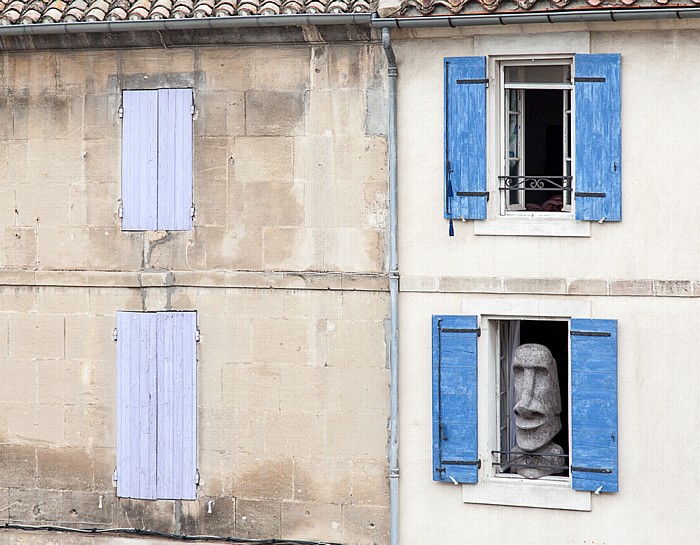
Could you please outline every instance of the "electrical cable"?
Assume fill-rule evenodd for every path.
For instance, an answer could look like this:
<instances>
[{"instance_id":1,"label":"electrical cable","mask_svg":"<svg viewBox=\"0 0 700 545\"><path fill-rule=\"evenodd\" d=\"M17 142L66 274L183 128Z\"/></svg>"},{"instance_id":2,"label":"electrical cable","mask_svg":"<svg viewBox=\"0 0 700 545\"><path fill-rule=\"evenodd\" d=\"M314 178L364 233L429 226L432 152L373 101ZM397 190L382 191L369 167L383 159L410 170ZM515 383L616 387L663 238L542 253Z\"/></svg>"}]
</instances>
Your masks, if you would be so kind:
<instances>
[{"instance_id":1,"label":"electrical cable","mask_svg":"<svg viewBox=\"0 0 700 545\"><path fill-rule=\"evenodd\" d=\"M246 545L343 545L339 543L324 541L295 540L277 539L253 539L217 536L197 535L175 534L153 530L149 530L133 528L75 528L47 525L31 525L4 523L0 528L30 531L46 531L67 532L89 534L122 534L148 536L152 536L179 541L192 541L232 543Z\"/></svg>"}]
</instances>

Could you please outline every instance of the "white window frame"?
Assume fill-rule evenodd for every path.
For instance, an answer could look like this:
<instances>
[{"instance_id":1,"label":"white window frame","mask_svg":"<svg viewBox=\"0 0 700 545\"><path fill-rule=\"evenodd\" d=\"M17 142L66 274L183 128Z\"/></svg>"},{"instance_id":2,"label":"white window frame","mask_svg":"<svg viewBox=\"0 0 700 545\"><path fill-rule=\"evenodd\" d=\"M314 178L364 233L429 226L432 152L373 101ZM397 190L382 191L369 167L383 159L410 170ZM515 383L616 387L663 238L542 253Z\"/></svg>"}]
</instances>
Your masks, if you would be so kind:
<instances>
[{"instance_id":1,"label":"white window frame","mask_svg":"<svg viewBox=\"0 0 700 545\"><path fill-rule=\"evenodd\" d=\"M568 136L571 141L570 174L572 178L572 190L574 185L573 174L575 170L574 160L575 154L575 118L574 85L572 80L567 84L543 83L521 84L507 84L505 74L507 68L512 67L545 66L569 66L570 74L574 74L574 59L572 55L567 57L509 60L498 60L498 81L499 99L500 155L501 159L499 176L505 176L509 175L508 139L509 135L508 120L509 102L509 91L533 89L569 91L569 102L570 106L569 123L565 121L565 110L562 111L563 123L565 134L563 143L562 156L563 162L566 148L566 133L568 128ZM507 199L508 192L500 190L500 178L497 187L500 203L500 215L526 214L547 217L557 217L564 214L573 216L573 192L569 193L569 203L565 205L565 210L558 212L547 212L543 211L529 212L524 208L524 191L519 192L520 208L508 208ZM527 159L524 152L525 138L524 116L527 106L523 95L520 102L519 161L519 175L524 175L524 164Z\"/></svg>"},{"instance_id":2,"label":"white window frame","mask_svg":"<svg viewBox=\"0 0 700 545\"><path fill-rule=\"evenodd\" d=\"M504 75L504 67L534 63L545 65L562 64L570 64L573 75L575 55L571 53L565 54L519 55L496 55L487 57L487 74L489 81L495 82L487 88L487 189L493 197L487 204L487 220L474 222L474 235L539 236L553 237L591 237L591 222L575 220L575 212L573 202L570 212L518 211L509 211L504 214L503 205L504 199L499 188L499 176L506 174L506 129ZM571 124L572 154L571 169L575 173L575 116L573 83L566 88L571 88L572 114ZM552 88L552 83L546 86Z\"/></svg>"},{"instance_id":3,"label":"white window frame","mask_svg":"<svg viewBox=\"0 0 700 545\"><path fill-rule=\"evenodd\" d=\"M469 484L462 486L463 502L468 503L502 505L584 511L591 511L591 492L571 489L571 477L547 477L535 480L527 479L514 475L499 475L491 451L497 450L500 442L499 419L499 392L498 329L497 325L500 320L532 320L569 321L572 317L591 318L590 301L542 300L519 299L515 300L485 300L465 299L462 306L463 315L478 315L481 334L478 340L478 447L481 464L477 485ZM571 403L569 402L569 422L571 422ZM569 425L569 445L571 431ZM569 379L569 397L571 388Z\"/></svg>"}]
</instances>

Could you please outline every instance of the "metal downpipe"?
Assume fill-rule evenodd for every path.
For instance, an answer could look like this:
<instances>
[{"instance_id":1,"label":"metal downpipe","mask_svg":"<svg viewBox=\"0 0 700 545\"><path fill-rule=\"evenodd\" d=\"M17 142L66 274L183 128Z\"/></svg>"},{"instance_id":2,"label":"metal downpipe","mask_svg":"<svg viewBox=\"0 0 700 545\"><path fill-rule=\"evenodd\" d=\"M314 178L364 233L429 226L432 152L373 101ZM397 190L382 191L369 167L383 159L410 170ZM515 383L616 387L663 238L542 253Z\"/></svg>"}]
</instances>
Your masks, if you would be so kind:
<instances>
[{"instance_id":1,"label":"metal downpipe","mask_svg":"<svg viewBox=\"0 0 700 545\"><path fill-rule=\"evenodd\" d=\"M390 545L398 545L399 539L398 529L399 507L398 422L398 337L399 333L398 312L398 298L399 282L397 236L397 84L398 72L395 55L391 43L391 28L382 28L382 43L388 62L389 99L388 103L389 125L389 272L390 306L390 394L391 399L389 428L390 514Z\"/></svg>"}]
</instances>

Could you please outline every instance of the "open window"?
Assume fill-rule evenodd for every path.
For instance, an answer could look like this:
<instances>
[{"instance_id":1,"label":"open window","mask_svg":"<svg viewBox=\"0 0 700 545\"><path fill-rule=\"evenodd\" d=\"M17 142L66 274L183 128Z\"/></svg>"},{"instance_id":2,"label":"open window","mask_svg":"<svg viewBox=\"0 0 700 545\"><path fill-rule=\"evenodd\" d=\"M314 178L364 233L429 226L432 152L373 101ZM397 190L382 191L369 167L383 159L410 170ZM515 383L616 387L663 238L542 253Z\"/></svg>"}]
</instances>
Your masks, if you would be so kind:
<instances>
[{"instance_id":1,"label":"open window","mask_svg":"<svg viewBox=\"0 0 700 545\"><path fill-rule=\"evenodd\" d=\"M464 483L463 496L465 502L581 510L590 510L590 498L573 491L618 492L617 363L617 320L571 318L557 313L554 317L488 315L435 315L432 320L433 434L433 480L455 484ZM512 437L519 399L517 392L518 368L528 367L519 353L523 346L542 345L548 355L546 380L554 381L562 402L558 409L561 425L543 444L534 446L523 441L518 455L514 456ZM541 447L549 447L551 442L557 444L561 450L544 452L545 466L553 462L561 470L542 475L525 475L514 465L525 455L542 453ZM520 422L515 431L520 444L522 429L529 429ZM553 430L536 424L532 428ZM538 463L527 459L531 468ZM553 413L542 411L544 417Z\"/></svg>"},{"instance_id":2,"label":"open window","mask_svg":"<svg viewBox=\"0 0 700 545\"><path fill-rule=\"evenodd\" d=\"M568 480L569 474L569 343L568 320L551 321L541 320L496 320L492 323L496 327L498 364L495 369L498 374L497 384L498 390L497 422L498 430L497 438L498 448L492 452L492 464L496 476L521 478L522 470L527 471L527 465L533 462L550 474L547 478L554 478ZM516 385L516 374L519 370L514 366L515 352L518 347L533 344L543 346L550 351L556 366L556 386L558 390L560 430L552 437L551 443L561 449L562 454L558 456L531 454L524 456L517 443L516 434L516 413L519 404L524 402ZM539 403L535 398L531 404ZM538 369L538 373L548 371Z\"/></svg>"},{"instance_id":3,"label":"open window","mask_svg":"<svg viewBox=\"0 0 700 545\"><path fill-rule=\"evenodd\" d=\"M573 187L572 142L572 92L571 65L569 60L563 60L556 63L531 61L526 65L504 62L500 64L502 88L503 130L503 159L499 181L502 214L524 211L531 212L571 212Z\"/></svg>"}]
</instances>

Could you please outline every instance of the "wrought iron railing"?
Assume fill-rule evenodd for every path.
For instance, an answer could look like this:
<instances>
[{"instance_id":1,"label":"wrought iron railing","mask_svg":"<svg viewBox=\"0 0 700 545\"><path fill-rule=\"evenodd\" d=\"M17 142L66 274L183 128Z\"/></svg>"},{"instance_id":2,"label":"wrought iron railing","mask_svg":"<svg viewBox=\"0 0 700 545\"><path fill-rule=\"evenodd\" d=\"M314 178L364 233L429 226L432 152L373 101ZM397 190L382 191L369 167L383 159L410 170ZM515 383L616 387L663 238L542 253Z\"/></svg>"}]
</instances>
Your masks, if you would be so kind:
<instances>
[{"instance_id":1,"label":"wrought iron railing","mask_svg":"<svg viewBox=\"0 0 700 545\"><path fill-rule=\"evenodd\" d=\"M570 193L572 190L572 176L499 176L500 185L499 191L524 191L528 192L547 191L564 191Z\"/></svg>"},{"instance_id":2,"label":"wrought iron railing","mask_svg":"<svg viewBox=\"0 0 700 545\"><path fill-rule=\"evenodd\" d=\"M552 453L534 453L519 451L492 450L491 453L498 460L491 463L500 467L502 471L507 471L512 468L523 467L530 467L540 469L547 469L560 470L557 472L568 472L568 465L569 455L565 453L558 454ZM539 457L549 459L548 461L554 459L561 459L564 463L559 465L547 464L538 464L536 465L520 462L527 457Z\"/></svg>"}]
</instances>

